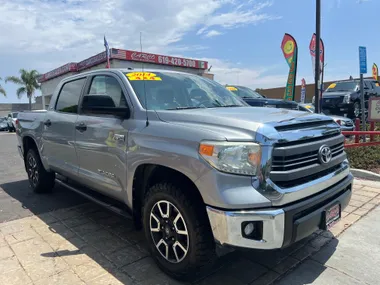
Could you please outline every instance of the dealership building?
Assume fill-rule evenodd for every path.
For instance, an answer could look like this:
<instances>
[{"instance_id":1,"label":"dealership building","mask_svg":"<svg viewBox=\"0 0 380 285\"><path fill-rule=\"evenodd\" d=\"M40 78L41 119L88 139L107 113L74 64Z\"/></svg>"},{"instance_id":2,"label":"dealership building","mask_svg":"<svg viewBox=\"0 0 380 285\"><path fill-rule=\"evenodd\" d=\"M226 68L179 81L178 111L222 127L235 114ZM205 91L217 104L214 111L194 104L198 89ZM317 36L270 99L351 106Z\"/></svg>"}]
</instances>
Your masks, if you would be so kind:
<instances>
[{"instance_id":1,"label":"dealership building","mask_svg":"<svg viewBox=\"0 0 380 285\"><path fill-rule=\"evenodd\" d=\"M142 66L146 69L160 69L171 70L190 73L206 77L213 79L214 76L208 72L208 62L206 61L155 54L111 48L110 51L110 68L121 68L137 70L141 70ZM46 109L50 102L50 100L55 89L62 79L71 75L92 70L105 68L107 60L105 51L77 63L71 62L46 73L41 75L38 80L41 85L41 92L43 96L36 97L36 105L42 108L44 99Z\"/></svg>"}]
</instances>

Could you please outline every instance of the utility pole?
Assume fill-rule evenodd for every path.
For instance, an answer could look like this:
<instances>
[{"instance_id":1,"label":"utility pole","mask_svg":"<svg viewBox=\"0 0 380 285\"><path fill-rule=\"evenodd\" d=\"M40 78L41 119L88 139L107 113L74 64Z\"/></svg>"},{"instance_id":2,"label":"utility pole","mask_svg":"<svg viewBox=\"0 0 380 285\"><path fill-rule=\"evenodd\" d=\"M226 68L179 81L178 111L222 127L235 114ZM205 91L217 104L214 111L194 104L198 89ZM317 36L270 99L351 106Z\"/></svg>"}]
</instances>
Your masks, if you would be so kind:
<instances>
[{"instance_id":1,"label":"utility pole","mask_svg":"<svg viewBox=\"0 0 380 285\"><path fill-rule=\"evenodd\" d=\"M320 79L319 81L320 75L320 59L319 61L320 55L320 30L321 10L321 0L316 0L316 40L315 61L315 113L320 113L320 95L319 91L320 87Z\"/></svg>"}]
</instances>

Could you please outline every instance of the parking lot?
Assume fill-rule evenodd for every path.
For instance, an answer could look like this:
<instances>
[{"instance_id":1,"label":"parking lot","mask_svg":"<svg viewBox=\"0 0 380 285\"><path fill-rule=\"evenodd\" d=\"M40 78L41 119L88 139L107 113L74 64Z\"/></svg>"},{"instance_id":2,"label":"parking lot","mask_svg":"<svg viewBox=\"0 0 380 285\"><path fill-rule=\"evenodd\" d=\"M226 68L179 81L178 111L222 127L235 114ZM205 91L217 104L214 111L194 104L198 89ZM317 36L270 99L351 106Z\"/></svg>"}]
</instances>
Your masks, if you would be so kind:
<instances>
[{"instance_id":1,"label":"parking lot","mask_svg":"<svg viewBox=\"0 0 380 285\"><path fill-rule=\"evenodd\" d=\"M71 284L183 284L168 277L157 268L146 249L142 232L135 231L131 222L113 214L82 198L73 192L56 186L52 195L39 195L33 194L28 184L22 161L17 152L15 133L0 133L0 285L26 284ZM343 218L330 232L320 231L290 247L283 250L271 251L255 251L233 252L223 256L207 275L201 277L195 284L243 284L264 285L276 283L287 284L373 284L376 266L367 272L371 276L351 276L332 261L337 258L345 258L339 246L341 237L343 246L351 233L346 229L356 223L368 223L369 216L379 209L374 210L380 203L380 188L378 183L356 180L350 205L342 214ZM329 283L322 281L324 274L330 274Z\"/></svg>"}]
</instances>

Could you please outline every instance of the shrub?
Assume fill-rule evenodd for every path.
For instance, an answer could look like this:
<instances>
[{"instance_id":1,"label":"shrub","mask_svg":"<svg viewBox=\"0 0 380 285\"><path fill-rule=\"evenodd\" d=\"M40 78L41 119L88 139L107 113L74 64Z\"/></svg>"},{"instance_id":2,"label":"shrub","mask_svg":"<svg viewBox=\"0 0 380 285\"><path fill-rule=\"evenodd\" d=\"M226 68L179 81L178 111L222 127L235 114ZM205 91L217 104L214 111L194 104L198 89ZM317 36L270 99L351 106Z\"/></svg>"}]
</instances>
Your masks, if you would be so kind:
<instances>
[{"instance_id":1,"label":"shrub","mask_svg":"<svg viewBox=\"0 0 380 285\"><path fill-rule=\"evenodd\" d=\"M365 147L347 148L346 151L350 165L352 168L356 168L363 169L371 171L375 171L380 169L380 146L363 146Z\"/></svg>"}]
</instances>

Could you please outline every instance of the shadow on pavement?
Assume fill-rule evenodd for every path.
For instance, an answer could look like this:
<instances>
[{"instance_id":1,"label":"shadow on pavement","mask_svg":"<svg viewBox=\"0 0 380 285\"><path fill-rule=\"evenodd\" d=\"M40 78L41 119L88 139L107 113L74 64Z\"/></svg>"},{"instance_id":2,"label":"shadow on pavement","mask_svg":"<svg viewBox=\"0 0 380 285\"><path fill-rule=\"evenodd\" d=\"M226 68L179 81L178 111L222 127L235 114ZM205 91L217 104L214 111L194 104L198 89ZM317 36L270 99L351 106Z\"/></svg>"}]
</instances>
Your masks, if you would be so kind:
<instances>
[{"instance_id":1,"label":"shadow on pavement","mask_svg":"<svg viewBox=\"0 0 380 285\"><path fill-rule=\"evenodd\" d=\"M0 191L0 206L2 210L0 217L0 223L3 222L32 215L37 215L43 213L73 206L87 202L84 198L74 192L68 191L59 186L55 186L53 195L45 194L36 194L32 192L27 179L13 182L0 184L0 188L4 191Z\"/></svg>"},{"instance_id":2,"label":"shadow on pavement","mask_svg":"<svg viewBox=\"0 0 380 285\"><path fill-rule=\"evenodd\" d=\"M56 186L52 194L34 194L31 189L27 180L24 180L0 185L9 198L5 198L21 204L29 213L37 216L44 223L37 226L34 230L54 251L42 251L39 256L48 259L61 258L75 271L83 265L93 263L97 264L99 275L95 279L103 278L107 272L114 278L124 284L183 284L168 277L157 267L148 253L143 232L135 230L132 221L125 219L110 212L72 192L62 187ZM294 254L305 248L311 248L310 244L322 236L315 234L283 250L262 251L256 250L232 252L220 258L214 268L208 272L208 276L200 276L196 284L205 284L209 285L218 284L253 284L267 273L279 276L295 266L303 259L302 252L300 257ZM309 281L318 277L319 273L314 271L309 277ZM98 284L114 284L107 279ZM95 274L92 270L91 274Z\"/></svg>"},{"instance_id":3,"label":"shadow on pavement","mask_svg":"<svg viewBox=\"0 0 380 285\"><path fill-rule=\"evenodd\" d=\"M324 247L323 256L320 251L318 255L318 262L312 258L307 260L297 267L292 271L274 284L279 285L286 285L290 284L294 285L315 284L326 284L331 282L335 279L336 284L344 284L338 275L328 267L324 264L332 257L335 252L339 242L337 239L333 238L328 246Z\"/></svg>"}]
</instances>

